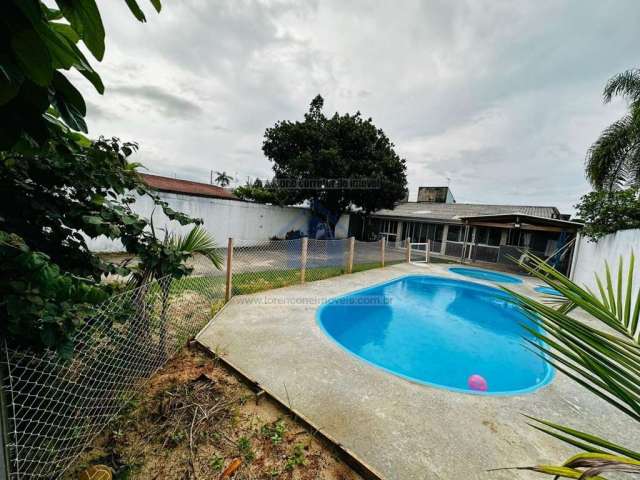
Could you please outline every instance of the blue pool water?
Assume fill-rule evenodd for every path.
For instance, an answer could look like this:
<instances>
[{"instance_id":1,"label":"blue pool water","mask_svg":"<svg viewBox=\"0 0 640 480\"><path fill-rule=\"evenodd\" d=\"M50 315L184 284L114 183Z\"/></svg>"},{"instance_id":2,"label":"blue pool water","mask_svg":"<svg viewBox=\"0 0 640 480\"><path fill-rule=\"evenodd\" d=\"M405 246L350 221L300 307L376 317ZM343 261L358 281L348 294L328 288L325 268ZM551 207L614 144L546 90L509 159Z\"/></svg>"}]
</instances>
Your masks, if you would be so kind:
<instances>
[{"instance_id":1,"label":"blue pool water","mask_svg":"<svg viewBox=\"0 0 640 480\"><path fill-rule=\"evenodd\" d=\"M450 267L449 271L472 278L502 283L506 283L517 284L522 283L522 280L516 277L492 271L473 268L457 267Z\"/></svg>"},{"instance_id":2,"label":"blue pool water","mask_svg":"<svg viewBox=\"0 0 640 480\"><path fill-rule=\"evenodd\" d=\"M541 293L549 295L562 296L562 293L555 289L551 287L543 285L540 285L536 287L535 286L534 290Z\"/></svg>"},{"instance_id":3,"label":"blue pool water","mask_svg":"<svg viewBox=\"0 0 640 480\"><path fill-rule=\"evenodd\" d=\"M535 339L520 324L532 324L521 311L508 300L507 294L498 289L470 282L430 276L408 276L332 299L317 310L317 320L324 332L346 350L363 360L392 373L411 380L453 390L473 393L498 395L522 393L532 391L548 383L553 375L552 367L526 347L524 338ZM472 375L480 375L488 387L486 391L472 390L469 384Z\"/></svg>"}]
</instances>

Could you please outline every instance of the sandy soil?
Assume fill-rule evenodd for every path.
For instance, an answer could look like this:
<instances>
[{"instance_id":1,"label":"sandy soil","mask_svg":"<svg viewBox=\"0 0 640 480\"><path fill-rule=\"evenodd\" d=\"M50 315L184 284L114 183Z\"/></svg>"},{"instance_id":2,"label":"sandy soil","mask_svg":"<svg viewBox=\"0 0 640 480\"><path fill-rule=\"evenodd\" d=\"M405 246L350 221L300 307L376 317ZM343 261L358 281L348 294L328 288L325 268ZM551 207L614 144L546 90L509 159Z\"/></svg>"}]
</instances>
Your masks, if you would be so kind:
<instances>
[{"instance_id":1,"label":"sandy soil","mask_svg":"<svg viewBox=\"0 0 640 480\"><path fill-rule=\"evenodd\" d=\"M199 350L187 348L146 384L144 391L133 400L121 416L87 451L65 478L75 478L90 465L103 464L111 468L115 479L237 479L355 480L361 478L336 457L333 452L268 399L262 398L258 401L252 391L229 372Z\"/></svg>"}]
</instances>

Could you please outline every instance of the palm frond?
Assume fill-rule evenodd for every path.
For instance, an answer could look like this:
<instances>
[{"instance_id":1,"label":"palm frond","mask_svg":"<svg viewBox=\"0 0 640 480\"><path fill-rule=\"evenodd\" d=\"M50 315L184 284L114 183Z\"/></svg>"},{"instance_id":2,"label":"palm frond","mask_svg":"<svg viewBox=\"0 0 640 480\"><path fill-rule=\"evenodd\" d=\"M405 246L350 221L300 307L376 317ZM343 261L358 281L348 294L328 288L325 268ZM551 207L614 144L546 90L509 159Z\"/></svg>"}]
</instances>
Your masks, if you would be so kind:
<instances>
[{"instance_id":1,"label":"palm frond","mask_svg":"<svg viewBox=\"0 0 640 480\"><path fill-rule=\"evenodd\" d=\"M606 440L594 435L583 432L550 422L527 416L531 420L536 423L529 424L533 427L550 435L560 439L577 447L587 452L620 455L628 457L636 461L640 461L640 452L635 451Z\"/></svg>"},{"instance_id":2,"label":"palm frond","mask_svg":"<svg viewBox=\"0 0 640 480\"><path fill-rule=\"evenodd\" d=\"M621 96L629 102L629 113L605 129L589 150L586 157L586 166L587 176L591 184L598 190L606 189L611 190L627 185L631 186L640 185L640 69L630 69L611 78L606 85L603 94L605 103L610 102L614 96Z\"/></svg>"},{"instance_id":3,"label":"palm frond","mask_svg":"<svg viewBox=\"0 0 640 480\"><path fill-rule=\"evenodd\" d=\"M631 421L640 422L640 288L634 288L635 257L632 251L627 263L621 257L615 272L605 263L604 275L595 275L597 293L579 286L538 257L527 255L521 264L527 271L561 293L564 301L558 305L548 305L503 287L515 300L535 326L522 325L538 341L528 340L529 345L561 372L629 417ZM587 452L571 458L561 466L540 465L526 469L559 477L584 479L599 478L600 473L615 472L640 474L640 452L589 434L543 420L530 417L534 428ZM569 315L573 309L581 309L602 324L604 328L580 320Z\"/></svg>"},{"instance_id":4,"label":"palm frond","mask_svg":"<svg viewBox=\"0 0 640 480\"><path fill-rule=\"evenodd\" d=\"M603 92L603 98L606 103L610 102L614 96L621 96L632 101L636 101L640 100L640 69L631 69L616 75L609 80L606 85Z\"/></svg>"},{"instance_id":5,"label":"palm frond","mask_svg":"<svg viewBox=\"0 0 640 480\"><path fill-rule=\"evenodd\" d=\"M190 230L188 234L184 236L178 235L173 235L168 238L167 242L174 248L191 256L199 254L209 259L214 266L219 269L222 268L222 253L215 241L202 226L198 225Z\"/></svg>"},{"instance_id":6,"label":"palm frond","mask_svg":"<svg viewBox=\"0 0 640 480\"><path fill-rule=\"evenodd\" d=\"M553 476L556 478L566 478L582 480L606 480L599 474L611 472L636 474L640 474L640 462L625 457L601 453L585 453L576 455L570 459L562 466L546 465L540 465L532 467L520 467L515 469L522 470L528 470Z\"/></svg>"},{"instance_id":7,"label":"palm frond","mask_svg":"<svg viewBox=\"0 0 640 480\"><path fill-rule=\"evenodd\" d=\"M592 185L598 189L611 189L625 184L630 180L626 175L628 157L637 147L638 138L633 119L631 115L627 115L612 124L604 130L594 144L589 148L586 158L586 174Z\"/></svg>"}]
</instances>

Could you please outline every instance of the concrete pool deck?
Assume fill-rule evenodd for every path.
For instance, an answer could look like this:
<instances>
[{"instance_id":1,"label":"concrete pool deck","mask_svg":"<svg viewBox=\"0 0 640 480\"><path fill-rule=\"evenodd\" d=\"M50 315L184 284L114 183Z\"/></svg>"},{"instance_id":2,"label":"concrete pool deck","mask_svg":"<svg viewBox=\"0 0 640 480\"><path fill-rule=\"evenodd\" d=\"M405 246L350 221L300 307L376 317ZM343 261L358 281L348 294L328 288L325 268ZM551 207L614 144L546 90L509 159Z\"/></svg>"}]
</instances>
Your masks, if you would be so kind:
<instances>
[{"instance_id":1,"label":"concrete pool deck","mask_svg":"<svg viewBox=\"0 0 640 480\"><path fill-rule=\"evenodd\" d=\"M350 450L361 460L388 479L513 479L536 478L538 474L522 471L486 471L497 468L561 461L576 451L566 445L528 426L523 413L592 433L632 447L640 444L640 434L624 415L558 372L550 384L535 392L516 396L480 396L454 392L411 382L361 361L342 349L323 333L316 322L315 313L320 303L324 300L408 274L432 274L493 285L448 272L449 265L439 264L419 265L403 264L233 298L198 336L197 340L243 372L268 392L301 414L317 428ZM540 282L523 277L525 283L509 287L533 297L542 297L532 288Z\"/></svg>"}]
</instances>

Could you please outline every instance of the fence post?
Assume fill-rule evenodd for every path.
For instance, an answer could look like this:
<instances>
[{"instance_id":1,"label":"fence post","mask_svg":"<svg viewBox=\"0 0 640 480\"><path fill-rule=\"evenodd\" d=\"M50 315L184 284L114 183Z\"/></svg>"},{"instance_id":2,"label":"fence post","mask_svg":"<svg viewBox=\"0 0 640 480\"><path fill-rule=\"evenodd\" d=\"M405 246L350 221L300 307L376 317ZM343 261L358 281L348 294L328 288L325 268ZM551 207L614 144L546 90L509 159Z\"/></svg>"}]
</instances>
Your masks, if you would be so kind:
<instances>
[{"instance_id":1,"label":"fence post","mask_svg":"<svg viewBox=\"0 0 640 480\"><path fill-rule=\"evenodd\" d=\"M426 241L425 250L425 260L428 265L430 258L430 246L431 241L429 240Z\"/></svg>"},{"instance_id":2,"label":"fence post","mask_svg":"<svg viewBox=\"0 0 640 480\"><path fill-rule=\"evenodd\" d=\"M410 241L409 238L406 238L405 241L405 259L407 263L410 263L411 251Z\"/></svg>"},{"instance_id":3,"label":"fence post","mask_svg":"<svg viewBox=\"0 0 640 480\"><path fill-rule=\"evenodd\" d=\"M232 267L233 259L233 238L228 238L227 257L226 285L225 294L225 302L229 301L232 295L232 275L233 265Z\"/></svg>"},{"instance_id":4,"label":"fence post","mask_svg":"<svg viewBox=\"0 0 640 480\"><path fill-rule=\"evenodd\" d=\"M308 250L308 237L302 237L301 250L301 283L305 283L306 277L307 254Z\"/></svg>"},{"instance_id":5,"label":"fence post","mask_svg":"<svg viewBox=\"0 0 640 480\"><path fill-rule=\"evenodd\" d=\"M347 273L352 273L353 269L354 256L355 244L355 237L353 236L349 238L348 254Z\"/></svg>"},{"instance_id":6,"label":"fence post","mask_svg":"<svg viewBox=\"0 0 640 480\"><path fill-rule=\"evenodd\" d=\"M386 241L386 237L383 236L381 239L380 254L381 263L381 267L384 267L385 265L385 251Z\"/></svg>"}]
</instances>

